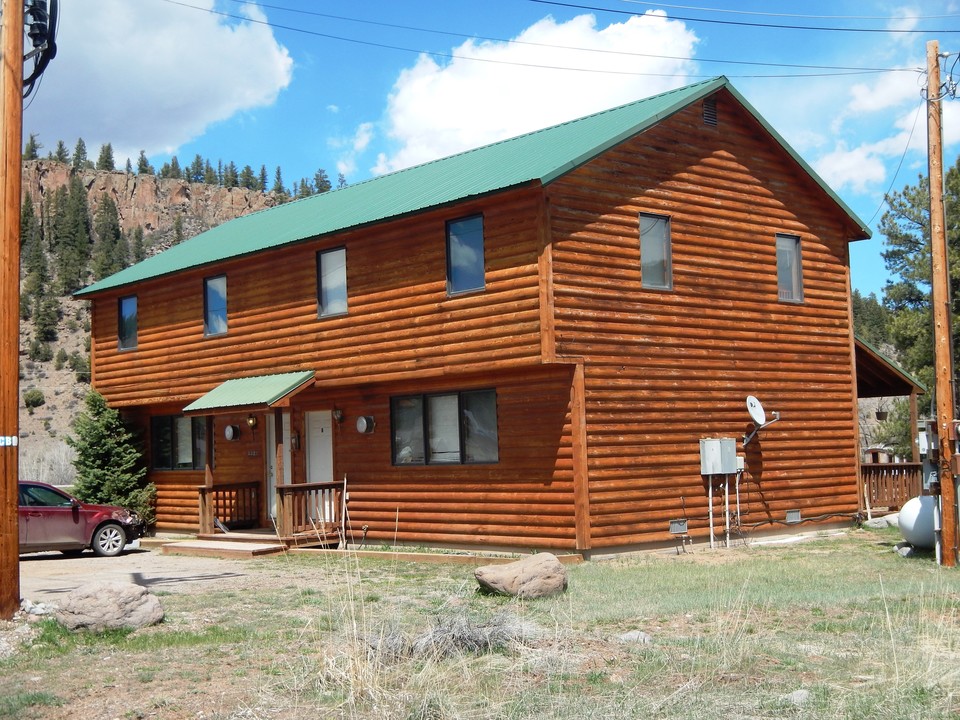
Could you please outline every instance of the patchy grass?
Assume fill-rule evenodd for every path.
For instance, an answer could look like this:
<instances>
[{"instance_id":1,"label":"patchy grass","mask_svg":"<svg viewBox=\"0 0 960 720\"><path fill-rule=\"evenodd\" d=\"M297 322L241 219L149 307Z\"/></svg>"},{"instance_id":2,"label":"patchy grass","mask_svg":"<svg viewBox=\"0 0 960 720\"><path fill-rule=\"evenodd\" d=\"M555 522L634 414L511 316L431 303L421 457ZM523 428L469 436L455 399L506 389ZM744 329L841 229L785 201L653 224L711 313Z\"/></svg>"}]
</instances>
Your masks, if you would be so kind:
<instances>
[{"instance_id":1,"label":"patchy grass","mask_svg":"<svg viewBox=\"0 0 960 720\"><path fill-rule=\"evenodd\" d=\"M880 717L937 719L960 715L960 572L938 568L929 557L903 559L891 551L898 536L857 530L839 538L711 551L698 547L691 555L646 554L569 566L569 591L560 597L526 602L478 594L469 567L317 554L266 558L244 563L245 583L200 593L170 593L162 596L168 619L161 625L133 633L73 634L46 622L32 645L0 664L0 717L50 718L245 718L548 719L638 717L866 719ZM650 642L623 642L629 631L645 632Z\"/></svg>"}]
</instances>

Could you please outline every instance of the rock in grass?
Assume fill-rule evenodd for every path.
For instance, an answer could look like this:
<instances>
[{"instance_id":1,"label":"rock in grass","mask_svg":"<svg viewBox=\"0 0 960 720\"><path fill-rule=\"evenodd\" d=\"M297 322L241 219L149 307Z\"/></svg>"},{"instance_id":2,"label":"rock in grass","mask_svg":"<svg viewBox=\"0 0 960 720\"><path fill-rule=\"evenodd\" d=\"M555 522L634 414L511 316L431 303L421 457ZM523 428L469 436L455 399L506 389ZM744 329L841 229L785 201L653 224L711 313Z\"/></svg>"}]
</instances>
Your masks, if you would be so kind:
<instances>
[{"instance_id":1,"label":"rock in grass","mask_svg":"<svg viewBox=\"0 0 960 720\"><path fill-rule=\"evenodd\" d=\"M623 644L648 645L652 644L653 640L652 636L645 632L640 630L633 630L619 636L616 642Z\"/></svg>"},{"instance_id":2,"label":"rock in grass","mask_svg":"<svg viewBox=\"0 0 960 720\"><path fill-rule=\"evenodd\" d=\"M560 593L567 589L567 571L554 554L548 553L538 553L507 564L481 566L474 571L481 590L488 593L505 595L528 599L546 597Z\"/></svg>"},{"instance_id":3,"label":"rock in grass","mask_svg":"<svg viewBox=\"0 0 960 720\"><path fill-rule=\"evenodd\" d=\"M132 583L116 582L94 582L80 587L64 596L56 613L56 619L70 630L89 629L95 631L124 628L135 629L159 623L164 619L164 612L159 599L145 588Z\"/></svg>"},{"instance_id":4,"label":"rock in grass","mask_svg":"<svg viewBox=\"0 0 960 720\"><path fill-rule=\"evenodd\" d=\"M801 707L807 704L811 698L811 692L806 689L799 689L782 697L781 700L786 704L798 707Z\"/></svg>"}]
</instances>

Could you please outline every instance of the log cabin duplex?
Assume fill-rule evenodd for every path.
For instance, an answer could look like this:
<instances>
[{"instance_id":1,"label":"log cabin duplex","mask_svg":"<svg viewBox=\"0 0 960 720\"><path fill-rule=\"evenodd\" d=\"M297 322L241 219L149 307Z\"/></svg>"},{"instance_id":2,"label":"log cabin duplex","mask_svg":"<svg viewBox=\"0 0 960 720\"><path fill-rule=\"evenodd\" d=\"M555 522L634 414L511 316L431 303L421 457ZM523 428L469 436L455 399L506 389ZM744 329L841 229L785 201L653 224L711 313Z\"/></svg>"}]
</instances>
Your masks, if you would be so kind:
<instances>
[{"instance_id":1,"label":"log cabin duplex","mask_svg":"<svg viewBox=\"0 0 960 720\"><path fill-rule=\"evenodd\" d=\"M718 478L701 473L701 439L734 437L743 468L736 476L742 528L783 522L789 513L814 521L852 515L859 510L856 391L847 245L870 231L722 76L495 144L233 220L77 292L92 303L92 384L145 434L150 477L158 488L157 528L193 532L220 522L302 530L337 515L354 539L388 543L589 553L673 541L671 521L683 519L691 537L708 537L711 509L720 511ZM744 403L754 395L781 418L742 446L754 425Z\"/></svg>"}]
</instances>

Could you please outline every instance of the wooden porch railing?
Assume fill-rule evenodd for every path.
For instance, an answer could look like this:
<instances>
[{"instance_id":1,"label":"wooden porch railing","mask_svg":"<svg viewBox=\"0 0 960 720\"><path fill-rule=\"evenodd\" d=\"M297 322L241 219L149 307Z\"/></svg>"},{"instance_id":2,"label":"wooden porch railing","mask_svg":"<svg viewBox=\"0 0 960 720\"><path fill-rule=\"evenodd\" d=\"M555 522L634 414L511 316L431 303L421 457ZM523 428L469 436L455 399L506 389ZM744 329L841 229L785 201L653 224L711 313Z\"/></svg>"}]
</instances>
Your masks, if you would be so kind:
<instances>
[{"instance_id":1,"label":"wooden porch railing","mask_svg":"<svg viewBox=\"0 0 960 720\"><path fill-rule=\"evenodd\" d=\"M861 481L864 485L867 500L871 508L884 507L892 509L898 509L911 498L922 494L922 463L861 463Z\"/></svg>"},{"instance_id":2,"label":"wooden porch railing","mask_svg":"<svg viewBox=\"0 0 960 720\"><path fill-rule=\"evenodd\" d=\"M337 538L341 522L342 484L333 482L280 485L276 487L278 502L278 522L281 536L288 537L301 533L318 533L323 537Z\"/></svg>"},{"instance_id":3,"label":"wooden porch railing","mask_svg":"<svg viewBox=\"0 0 960 720\"><path fill-rule=\"evenodd\" d=\"M213 534L215 525L215 518L230 529L256 528L260 520L261 482L243 482L199 487L199 522L201 534Z\"/></svg>"}]
</instances>

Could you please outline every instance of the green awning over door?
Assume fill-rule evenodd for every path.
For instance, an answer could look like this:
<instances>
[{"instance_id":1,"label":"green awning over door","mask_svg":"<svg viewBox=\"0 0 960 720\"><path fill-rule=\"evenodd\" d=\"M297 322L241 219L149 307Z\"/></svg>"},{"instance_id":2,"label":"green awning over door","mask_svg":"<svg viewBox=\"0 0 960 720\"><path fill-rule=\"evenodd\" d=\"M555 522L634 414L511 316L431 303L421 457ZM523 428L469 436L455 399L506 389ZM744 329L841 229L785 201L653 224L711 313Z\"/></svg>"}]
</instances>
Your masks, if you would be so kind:
<instances>
[{"instance_id":1,"label":"green awning over door","mask_svg":"<svg viewBox=\"0 0 960 720\"><path fill-rule=\"evenodd\" d=\"M287 373L231 379L222 383L184 408L183 412L190 415L209 414L245 409L264 409L273 407L311 384L315 377L314 371L299 371Z\"/></svg>"}]
</instances>

